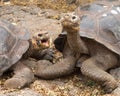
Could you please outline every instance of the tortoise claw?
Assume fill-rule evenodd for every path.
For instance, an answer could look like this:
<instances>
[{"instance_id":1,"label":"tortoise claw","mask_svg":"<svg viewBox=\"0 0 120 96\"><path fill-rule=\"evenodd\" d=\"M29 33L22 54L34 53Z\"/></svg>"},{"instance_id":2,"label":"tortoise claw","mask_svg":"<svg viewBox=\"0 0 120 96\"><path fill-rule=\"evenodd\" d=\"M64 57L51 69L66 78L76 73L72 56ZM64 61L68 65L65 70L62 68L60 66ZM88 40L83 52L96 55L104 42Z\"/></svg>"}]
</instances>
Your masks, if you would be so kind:
<instances>
[{"instance_id":1,"label":"tortoise claw","mask_svg":"<svg viewBox=\"0 0 120 96\"><path fill-rule=\"evenodd\" d=\"M54 56L54 52L53 49L49 49L51 48L47 49L46 49L41 52L41 55L43 55L43 59L51 61L53 61Z\"/></svg>"}]
</instances>

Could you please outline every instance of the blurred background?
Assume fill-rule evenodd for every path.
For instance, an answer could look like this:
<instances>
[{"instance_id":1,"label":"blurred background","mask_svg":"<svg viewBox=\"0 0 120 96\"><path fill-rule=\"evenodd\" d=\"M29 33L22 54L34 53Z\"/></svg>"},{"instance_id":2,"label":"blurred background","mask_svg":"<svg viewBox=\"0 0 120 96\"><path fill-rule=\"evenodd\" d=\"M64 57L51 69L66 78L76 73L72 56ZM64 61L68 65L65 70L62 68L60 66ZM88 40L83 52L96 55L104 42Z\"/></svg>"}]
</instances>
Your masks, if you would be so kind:
<instances>
[{"instance_id":1,"label":"blurred background","mask_svg":"<svg viewBox=\"0 0 120 96\"><path fill-rule=\"evenodd\" d=\"M85 3L89 3L94 1L96 0L1 0L1 6L3 3L8 4L9 1L10 4L21 5L25 5L23 6L28 5L35 5L41 8L47 9L51 9L58 10L63 12L67 12L72 11L78 6L80 5L84 5Z\"/></svg>"}]
</instances>

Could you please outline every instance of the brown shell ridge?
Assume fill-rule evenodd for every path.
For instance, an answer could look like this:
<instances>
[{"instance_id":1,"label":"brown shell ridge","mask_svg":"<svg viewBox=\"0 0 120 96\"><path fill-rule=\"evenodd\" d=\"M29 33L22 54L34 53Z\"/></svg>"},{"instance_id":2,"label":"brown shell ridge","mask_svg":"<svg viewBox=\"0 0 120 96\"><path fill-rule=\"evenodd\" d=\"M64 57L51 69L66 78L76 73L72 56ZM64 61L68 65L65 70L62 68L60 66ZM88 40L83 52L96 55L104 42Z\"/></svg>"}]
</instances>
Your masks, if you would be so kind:
<instances>
[{"instance_id":1,"label":"brown shell ridge","mask_svg":"<svg viewBox=\"0 0 120 96\"><path fill-rule=\"evenodd\" d=\"M14 47L14 49L13 47L11 51L8 55L11 59L13 65L15 63L22 58L23 54L26 54L24 53L28 50L29 46L29 42L27 41L18 39ZM12 56L12 54L13 54L13 55Z\"/></svg>"},{"instance_id":2,"label":"brown shell ridge","mask_svg":"<svg viewBox=\"0 0 120 96\"><path fill-rule=\"evenodd\" d=\"M120 51L118 47L117 48L118 44L117 46L118 43L120 46L119 42L120 43L119 41L116 45L115 43L113 48L113 44L112 46L110 43L104 41L106 40L102 40L98 38L100 37L93 38L95 37L91 37L81 34L82 37L95 40L97 42L98 42L106 47L110 50L116 53L116 54L120 55Z\"/></svg>"}]
</instances>

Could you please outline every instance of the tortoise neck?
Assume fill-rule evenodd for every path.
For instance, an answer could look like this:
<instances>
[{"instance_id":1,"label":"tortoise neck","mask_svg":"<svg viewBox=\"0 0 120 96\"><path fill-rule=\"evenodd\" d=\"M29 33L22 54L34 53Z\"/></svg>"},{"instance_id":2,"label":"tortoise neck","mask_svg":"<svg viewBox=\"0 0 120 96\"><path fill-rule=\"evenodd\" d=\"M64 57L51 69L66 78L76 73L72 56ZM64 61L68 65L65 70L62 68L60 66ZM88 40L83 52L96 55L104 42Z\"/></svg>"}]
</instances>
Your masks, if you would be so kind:
<instances>
[{"instance_id":1,"label":"tortoise neck","mask_svg":"<svg viewBox=\"0 0 120 96\"><path fill-rule=\"evenodd\" d=\"M74 53L79 54L83 53L84 54L88 54L88 50L87 47L80 37L79 32L73 32L75 33L71 32L67 32L67 41L71 49Z\"/></svg>"},{"instance_id":2,"label":"tortoise neck","mask_svg":"<svg viewBox=\"0 0 120 96\"><path fill-rule=\"evenodd\" d=\"M29 40L29 48L28 49L23 56L23 59L25 59L29 58L32 54L33 49L31 40Z\"/></svg>"}]
</instances>

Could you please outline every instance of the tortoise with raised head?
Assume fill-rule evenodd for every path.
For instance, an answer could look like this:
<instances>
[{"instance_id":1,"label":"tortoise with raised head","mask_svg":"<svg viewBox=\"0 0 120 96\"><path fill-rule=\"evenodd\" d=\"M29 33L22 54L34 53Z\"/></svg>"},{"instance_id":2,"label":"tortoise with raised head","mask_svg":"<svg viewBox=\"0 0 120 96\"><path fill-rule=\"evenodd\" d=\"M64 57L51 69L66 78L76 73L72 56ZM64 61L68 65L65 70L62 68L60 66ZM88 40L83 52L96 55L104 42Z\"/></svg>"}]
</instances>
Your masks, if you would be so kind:
<instances>
[{"instance_id":1,"label":"tortoise with raised head","mask_svg":"<svg viewBox=\"0 0 120 96\"><path fill-rule=\"evenodd\" d=\"M120 47L120 41L119 43L120 37L120 2L117 0L109 0L105 1L97 1L93 3L78 8L74 13L78 15L68 14L64 16L62 21L63 31L58 37L55 41L55 47L60 51L63 53L64 59L56 64L46 67L41 67L45 69L43 69L40 75L40 70L37 75L44 78L51 79L49 78L54 78L65 75L70 74L73 70L75 66L76 61L78 61L78 65L81 69L82 74L83 74L100 83L105 87L106 92L110 92L114 90L118 85L116 79L108 73L106 71L109 69L113 68L119 63ZM64 61L66 60L67 62Z\"/></svg>"},{"instance_id":2,"label":"tortoise with raised head","mask_svg":"<svg viewBox=\"0 0 120 96\"><path fill-rule=\"evenodd\" d=\"M49 52L49 49L45 51L46 50L42 50L45 49L49 47L49 37L47 33L45 32L41 32L33 34L34 35L30 37L30 35L28 31L26 29L18 27L6 21L2 21L1 19L0 24L0 76L6 71L9 69L12 69L14 72L14 76L11 78L5 81L5 86L9 88L20 88L33 81L34 79L34 75L32 71L24 64L20 62L25 60L29 57L33 57L37 59L44 59L42 58L46 57L51 60L52 56L52 52Z\"/></svg>"},{"instance_id":3,"label":"tortoise with raised head","mask_svg":"<svg viewBox=\"0 0 120 96\"><path fill-rule=\"evenodd\" d=\"M82 63L81 63L80 67L83 74L100 83L104 86L106 91L110 92L118 86L117 82L113 76L106 72L108 69L113 68L119 63L118 61L120 53L120 46L119 42L120 38L120 2L118 1L113 2L109 1L98 1L84 6L80 8L80 7L76 10L75 14L77 14L80 18L81 19L80 21L79 20L77 16L71 15L65 16L63 21L62 23L64 31L68 32L67 33L67 41L71 50L76 53L80 53L80 57L82 54L86 54L88 52L89 57ZM59 49L61 47L57 46L55 46ZM79 27L79 23L80 22L80 30ZM88 51L86 49L87 47ZM77 24L74 23L76 22ZM80 34L80 38L79 36Z\"/></svg>"}]
</instances>

